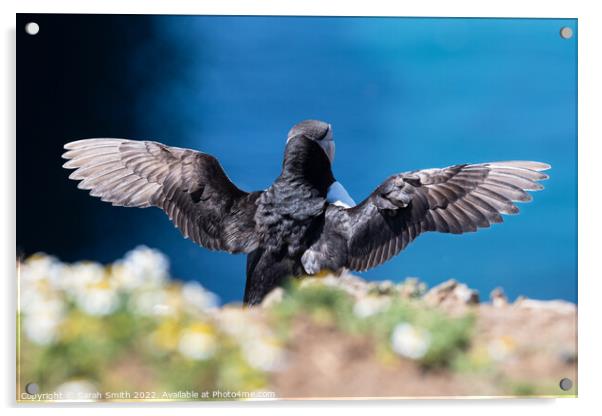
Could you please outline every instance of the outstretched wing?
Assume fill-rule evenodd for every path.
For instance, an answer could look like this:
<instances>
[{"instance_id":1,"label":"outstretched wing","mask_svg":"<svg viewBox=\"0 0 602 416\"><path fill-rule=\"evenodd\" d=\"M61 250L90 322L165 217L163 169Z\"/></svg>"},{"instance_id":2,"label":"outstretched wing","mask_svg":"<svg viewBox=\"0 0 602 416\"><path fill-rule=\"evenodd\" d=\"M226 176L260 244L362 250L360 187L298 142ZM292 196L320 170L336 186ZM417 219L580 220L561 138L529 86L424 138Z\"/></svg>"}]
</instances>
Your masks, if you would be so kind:
<instances>
[{"instance_id":1,"label":"outstretched wing","mask_svg":"<svg viewBox=\"0 0 602 416\"><path fill-rule=\"evenodd\" d=\"M432 231L459 234L474 231L503 221L500 214L515 214L519 211L514 202L519 201L524 202L532 200L527 191L544 189L537 181L548 179L541 171L551 168L548 164L525 161L509 161L478 164L463 164L440 169L431 169L408 172L390 177L359 205L348 209L330 206L327 212L323 235L305 254L302 260L307 273L314 273L322 268L336 269L342 267L363 271L383 263L401 251L421 233Z\"/></svg>"},{"instance_id":2,"label":"outstretched wing","mask_svg":"<svg viewBox=\"0 0 602 416\"><path fill-rule=\"evenodd\" d=\"M191 150L167 146L156 142L106 138L78 140L65 145L66 153L62 156L68 160L63 167L76 170L68 177L80 181L77 188L90 190L90 194L116 206L137 207L143 208L154 206L163 209L184 236L209 249L233 252L249 252L256 248L254 218L256 193L247 193L237 188L228 178L217 160L211 155Z\"/></svg>"}]
</instances>

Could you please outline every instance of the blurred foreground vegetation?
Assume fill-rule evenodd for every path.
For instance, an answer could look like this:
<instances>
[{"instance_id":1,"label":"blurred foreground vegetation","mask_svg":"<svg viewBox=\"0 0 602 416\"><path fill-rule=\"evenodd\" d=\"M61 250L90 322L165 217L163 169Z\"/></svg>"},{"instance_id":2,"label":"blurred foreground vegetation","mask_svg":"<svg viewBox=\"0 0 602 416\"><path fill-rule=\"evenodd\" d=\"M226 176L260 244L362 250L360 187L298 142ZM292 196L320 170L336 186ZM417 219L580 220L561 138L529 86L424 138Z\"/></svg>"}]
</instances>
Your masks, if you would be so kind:
<instances>
[{"instance_id":1,"label":"blurred foreground vegetation","mask_svg":"<svg viewBox=\"0 0 602 416\"><path fill-rule=\"evenodd\" d=\"M105 266L90 262L66 264L51 256L38 253L19 263L18 364L18 400L57 399L50 396L27 396L22 393L33 389L27 383L36 383L37 394L62 392L61 399L155 399L231 399L273 397L275 375L288 369L291 359L290 347L296 342L294 329L299 321L339 331L344 337L368 339L377 362L387 367L401 361L408 361L423 371L480 371L489 367L492 358L470 348L475 328L475 315L470 312L452 315L425 305L420 299L425 291L424 285L412 278L400 284L369 284L357 295L352 286L342 287L337 278L311 279L291 282L287 287L272 293L261 308L246 309L239 305L220 306L218 298L196 282L178 282L169 275L168 261L162 253L140 246L115 263ZM523 388L526 394L533 394L529 386L510 386L511 393Z\"/></svg>"}]
</instances>

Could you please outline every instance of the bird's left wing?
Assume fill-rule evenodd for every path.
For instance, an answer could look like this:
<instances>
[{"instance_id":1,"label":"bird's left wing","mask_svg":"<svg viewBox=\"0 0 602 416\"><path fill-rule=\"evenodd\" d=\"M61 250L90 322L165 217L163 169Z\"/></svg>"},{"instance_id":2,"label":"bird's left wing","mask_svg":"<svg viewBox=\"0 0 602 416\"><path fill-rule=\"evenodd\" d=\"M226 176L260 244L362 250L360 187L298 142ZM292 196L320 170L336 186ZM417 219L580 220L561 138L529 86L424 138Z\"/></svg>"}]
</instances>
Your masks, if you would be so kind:
<instances>
[{"instance_id":1,"label":"bird's left wing","mask_svg":"<svg viewBox=\"0 0 602 416\"><path fill-rule=\"evenodd\" d=\"M157 142L107 138L78 140L65 145L66 153L62 156L69 160L64 164L65 168L76 169L69 178L80 181L77 188L90 190L90 194L116 206L137 207L143 208L154 206L163 209L184 236L209 249L227 251L232 253L253 251L257 246L254 221L256 193L247 193L237 188L227 176L218 161L211 155L193 150L167 146Z\"/></svg>"},{"instance_id":2,"label":"bird's left wing","mask_svg":"<svg viewBox=\"0 0 602 416\"><path fill-rule=\"evenodd\" d=\"M359 205L348 209L332 206L328 207L322 236L305 253L302 260L306 272L312 274L324 268L335 270L344 267L354 270L363 271L383 263L401 251L420 234L430 231L459 234L474 231L503 221L500 214L515 214L519 212L514 202L530 201L531 197L525 190L539 190L544 188L536 182L548 178L541 171L551 168L548 164L526 161L510 161L476 164L463 164L440 169L431 169L408 172L390 177Z\"/></svg>"}]
</instances>

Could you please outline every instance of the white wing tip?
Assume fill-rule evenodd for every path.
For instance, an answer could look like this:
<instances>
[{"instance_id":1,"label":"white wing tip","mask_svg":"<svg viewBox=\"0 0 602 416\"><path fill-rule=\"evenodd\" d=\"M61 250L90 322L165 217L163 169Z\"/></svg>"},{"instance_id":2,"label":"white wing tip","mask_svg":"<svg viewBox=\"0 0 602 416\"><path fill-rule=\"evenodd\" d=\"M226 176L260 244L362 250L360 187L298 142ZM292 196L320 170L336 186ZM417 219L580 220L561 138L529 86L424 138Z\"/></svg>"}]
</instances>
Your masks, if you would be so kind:
<instances>
[{"instance_id":1,"label":"white wing tip","mask_svg":"<svg viewBox=\"0 0 602 416\"><path fill-rule=\"evenodd\" d=\"M91 144L91 140L92 141L96 139L79 139L64 144L63 148L66 150L71 150L79 148L87 144Z\"/></svg>"},{"instance_id":2,"label":"white wing tip","mask_svg":"<svg viewBox=\"0 0 602 416\"><path fill-rule=\"evenodd\" d=\"M113 138L87 138L85 139L78 139L64 144L64 149L69 150L80 149L86 147L102 144L113 143L120 143L128 140L127 139Z\"/></svg>"},{"instance_id":3,"label":"white wing tip","mask_svg":"<svg viewBox=\"0 0 602 416\"><path fill-rule=\"evenodd\" d=\"M538 171L543 171L551 169L551 165L543 162L531 161L526 161L517 160L513 161L503 161L490 163L491 166L500 167L514 168L521 169L525 169L540 172Z\"/></svg>"}]
</instances>

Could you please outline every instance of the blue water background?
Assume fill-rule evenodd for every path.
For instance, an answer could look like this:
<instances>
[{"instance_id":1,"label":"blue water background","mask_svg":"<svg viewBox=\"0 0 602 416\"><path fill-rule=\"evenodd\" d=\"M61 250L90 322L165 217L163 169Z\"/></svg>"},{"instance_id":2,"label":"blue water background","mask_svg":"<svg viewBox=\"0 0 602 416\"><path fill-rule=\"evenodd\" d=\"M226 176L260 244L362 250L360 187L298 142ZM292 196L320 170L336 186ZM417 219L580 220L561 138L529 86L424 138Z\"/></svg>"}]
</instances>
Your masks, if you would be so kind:
<instances>
[{"instance_id":1,"label":"blue water background","mask_svg":"<svg viewBox=\"0 0 602 416\"><path fill-rule=\"evenodd\" d=\"M534 202L520 205L519 216L506 216L504 224L461 236L431 233L422 236L391 261L361 275L368 279L401 281L407 276L417 276L431 286L453 277L479 290L485 299L493 288L502 286L511 299L521 295L544 299L557 298L577 301L577 196L576 19L487 19L215 17L170 16L154 18L155 35L139 48L127 64L133 85L139 72L161 64L162 81L142 92L135 98L139 139L155 139L169 144L197 149L216 155L232 180L244 190L265 189L279 173L286 133L293 124L308 117L325 120L333 125L337 148L334 173L358 202L389 175L408 170L445 166L458 163L521 159L543 161L553 165L545 190L534 194ZM98 238L95 249L106 254L142 243L160 249L169 255L175 276L185 279L197 279L225 301L240 300L244 287L245 257L211 252L182 239L161 211L142 209L119 240ZM161 62L161 49L178 49L180 59ZM566 40L558 35L561 27L571 26L576 37ZM91 231L103 236L103 223Z\"/></svg>"}]
</instances>

